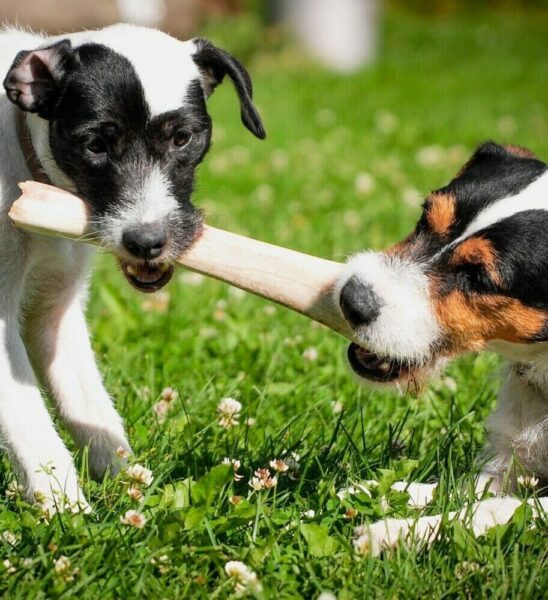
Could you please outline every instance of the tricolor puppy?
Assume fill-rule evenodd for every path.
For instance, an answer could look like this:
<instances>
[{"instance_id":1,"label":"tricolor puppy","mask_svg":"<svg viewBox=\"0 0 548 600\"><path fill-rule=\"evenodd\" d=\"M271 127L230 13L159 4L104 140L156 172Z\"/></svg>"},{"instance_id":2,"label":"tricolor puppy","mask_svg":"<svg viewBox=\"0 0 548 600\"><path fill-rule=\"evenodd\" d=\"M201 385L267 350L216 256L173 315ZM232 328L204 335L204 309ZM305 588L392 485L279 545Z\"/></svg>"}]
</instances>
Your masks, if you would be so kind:
<instances>
[{"instance_id":1,"label":"tricolor puppy","mask_svg":"<svg viewBox=\"0 0 548 600\"><path fill-rule=\"evenodd\" d=\"M116 468L116 449L129 447L120 418L104 388L93 357L83 313L90 250L82 245L21 233L11 225L6 213L18 195L17 182L32 178L43 179L87 198L96 234L118 257L124 274L133 286L144 292L159 290L172 277L172 260L189 247L201 229L201 216L191 203L195 170L209 149L212 127L205 101L226 75L232 80L239 99L243 123L259 139L266 135L253 101L250 77L239 61L202 38L183 42L155 30L120 24L108 28L48 38L9 28L0 33L0 70L5 76L0 102L0 342L0 435L26 486L29 499L40 498L47 509L63 508L64 496L71 504L84 503L70 454L59 437L42 400L35 374L51 393L60 414L80 446L89 445L90 470L97 476Z\"/></svg>"},{"instance_id":2,"label":"tricolor puppy","mask_svg":"<svg viewBox=\"0 0 548 600\"><path fill-rule=\"evenodd\" d=\"M360 378L380 386L414 391L452 359L465 352L486 349L500 353L508 362L498 406L488 423L489 442L484 459L484 473L477 487L500 492L507 474L512 485L520 474L537 477L542 485L548 483L548 167L523 148L486 143L480 147L449 185L430 194L414 231L405 239L385 252L364 252L350 259L336 289L336 299L345 317L356 333L359 344L351 344L348 351L349 364ZM371 548L378 550L384 540L392 542L406 529L405 522L390 523L391 535L384 522L376 524ZM502 519L509 516L496 502L493 509ZM517 502L507 497L499 502Z\"/></svg>"}]
</instances>

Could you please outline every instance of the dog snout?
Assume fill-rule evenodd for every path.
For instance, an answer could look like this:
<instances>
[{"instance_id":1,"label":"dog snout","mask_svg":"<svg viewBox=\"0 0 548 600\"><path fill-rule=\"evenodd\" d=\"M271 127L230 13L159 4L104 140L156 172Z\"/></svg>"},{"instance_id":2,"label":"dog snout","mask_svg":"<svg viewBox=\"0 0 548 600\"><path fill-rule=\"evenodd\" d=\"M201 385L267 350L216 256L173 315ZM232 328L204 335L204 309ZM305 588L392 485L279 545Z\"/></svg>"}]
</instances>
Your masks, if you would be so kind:
<instances>
[{"instance_id":1,"label":"dog snout","mask_svg":"<svg viewBox=\"0 0 548 600\"><path fill-rule=\"evenodd\" d=\"M340 293L339 303L344 316L353 328L371 324L379 316L381 305L381 300L374 291L372 286L362 281L358 277L354 276L347 281Z\"/></svg>"},{"instance_id":2,"label":"dog snout","mask_svg":"<svg viewBox=\"0 0 548 600\"><path fill-rule=\"evenodd\" d=\"M168 236L167 227L160 223L156 223L136 228L127 229L122 236L122 242L125 249L134 257L147 260L158 258L162 253L168 241Z\"/></svg>"}]
</instances>

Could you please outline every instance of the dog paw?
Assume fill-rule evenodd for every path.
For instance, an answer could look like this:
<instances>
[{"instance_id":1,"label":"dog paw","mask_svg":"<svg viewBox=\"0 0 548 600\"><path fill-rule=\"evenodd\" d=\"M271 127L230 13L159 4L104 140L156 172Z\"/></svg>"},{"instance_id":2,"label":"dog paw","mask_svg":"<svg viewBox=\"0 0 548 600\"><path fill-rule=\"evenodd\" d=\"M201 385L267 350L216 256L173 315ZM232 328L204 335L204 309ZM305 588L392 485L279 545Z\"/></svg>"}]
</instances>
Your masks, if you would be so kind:
<instances>
[{"instance_id":1,"label":"dog paw","mask_svg":"<svg viewBox=\"0 0 548 600\"><path fill-rule=\"evenodd\" d=\"M79 512L90 513L91 509L79 485L77 475L73 466L69 465L65 469L50 464L42 467L29 478L23 492L28 502L39 508L47 518L58 512Z\"/></svg>"},{"instance_id":2,"label":"dog paw","mask_svg":"<svg viewBox=\"0 0 548 600\"><path fill-rule=\"evenodd\" d=\"M356 553L362 555L379 556L383 551L393 549L401 542L409 547L423 547L431 544L437 537L441 521L440 515L431 517L422 517L417 520L409 519L386 519L370 524L363 525L355 529L355 538L353 543Z\"/></svg>"},{"instance_id":3,"label":"dog paw","mask_svg":"<svg viewBox=\"0 0 548 600\"><path fill-rule=\"evenodd\" d=\"M107 474L114 476L126 466L128 456L132 453L131 448L123 432L115 432L103 431L98 435L96 434L88 443L88 463L90 474L95 480L100 480Z\"/></svg>"},{"instance_id":4,"label":"dog paw","mask_svg":"<svg viewBox=\"0 0 548 600\"><path fill-rule=\"evenodd\" d=\"M401 492L405 492L409 495L408 506L415 508L422 508L428 505L432 501L438 485L436 482L431 484L399 481L390 486L392 489Z\"/></svg>"}]
</instances>

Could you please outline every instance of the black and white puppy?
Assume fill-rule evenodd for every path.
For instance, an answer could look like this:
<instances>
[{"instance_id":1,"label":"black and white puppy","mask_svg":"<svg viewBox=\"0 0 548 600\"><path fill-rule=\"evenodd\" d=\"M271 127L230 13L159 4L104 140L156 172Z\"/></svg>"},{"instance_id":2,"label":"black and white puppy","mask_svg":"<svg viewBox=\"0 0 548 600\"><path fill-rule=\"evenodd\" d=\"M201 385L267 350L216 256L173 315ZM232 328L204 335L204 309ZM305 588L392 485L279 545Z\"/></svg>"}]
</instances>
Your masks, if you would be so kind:
<instances>
[{"instance_id":1,"label":"black and white puppy","mask_svg":"<svg viewBox=\"0 0 548 600\"><path fill-rule=\"evenodd\" d=\"M497 408L488 423L489 443L484 456L484 471L478 482L478 490L504 491L506 477L514 487L520 475L547 486L548 480L548 166L523 148L484 143L448 185L428 195L415 230L405 239L385 252L364 252L350 259L336 289L336 300L360 343L351 345L347 353L351 367L360 378L380 386L415 391L434 373L439 372L450 360L465 352L487 349L500 353L509 362ZM417 522L390 519L361 529L357 548L376 553L407 535L412 528L423 542L436 538L442 518L425 516ZM507 520L520 502L514 498L503 497L480 502L473 510L472 524L476 533ZM426 486L422 495L419 483L411 486L412 496L430 496L434 486ZM548 497L540 501L548 511Z\"/></svg>"},{"instance_id":2,"label":"black and white puppy","mask_svg":"<svg viewBox=\"0 0 548 600\"><path fill-rule=\"evenodd\" d=\"M80 447L88 445L91 472L99 477L108 469L117 470L117 448L129 449L122 422L104 388L94 360L83 314L90 249L82 245L23 233L11 226L7 213L18 195L17 182L31 178L39 168L50 182L85 197L91 206L93 226L103 245L114 251L129 282L144 292L159 290L172 277L172 261L193 242L201 227L201 213L190 203L195 171L210 146L212 127L205 100L228 74L240 100L242 122L259 139L266 135L252 99L252 86L248 73L237 59L203 39L181 42L157 30L121 24L106 28L48 38L15 29L0 32L0 72L6 74L0 104L0 436L26 487L28 499L41 501L46 511L87 504L81 492L71 456L57 433L41 397L37 378L47 386L60 414Z\"/></svg>"}]
</instances>

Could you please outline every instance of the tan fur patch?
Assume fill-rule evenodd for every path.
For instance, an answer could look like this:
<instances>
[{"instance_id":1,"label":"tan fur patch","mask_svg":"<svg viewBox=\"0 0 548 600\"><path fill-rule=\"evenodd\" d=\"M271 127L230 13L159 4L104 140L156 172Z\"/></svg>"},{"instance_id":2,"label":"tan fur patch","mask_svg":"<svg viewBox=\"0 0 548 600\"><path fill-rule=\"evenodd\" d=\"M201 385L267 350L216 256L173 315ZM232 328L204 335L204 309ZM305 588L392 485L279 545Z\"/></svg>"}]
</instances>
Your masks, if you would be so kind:
<instances>
[{"instance_id":1,"label":"tan fur patch","mask_svg":"<svg viewBox=\"0 0 548 600\"><path fill-rule=\"evenodd\" d=\"M450 194L434 193L429 196L426 212L427 221L433 231L440 235L446 234L455 220L455 198Z\"/></svg>"},{"instance_id":2,"label":"tan fur patch","mask_svg":"<svg viewBox=\"0 0 548 600\"><path fill-rule=\"evenodd\" d=\"M455 265L467 264L482 265L494 283L501 285L501 278L497 268L497 253L489 240L481 237L475 237L467 239L463 242L454 250L451 262Z\"/></svg>"},{"instance_id":3,"label":"tan fur patch","mask_svg":"<svg viewBox=\"0 0 548 600\"><path fill-rule=\"evenodd\" d=\"M517 156L525 158L536 158L535 154L531 151L521 146L517 145L505 145L504 148L509 152Z\"/></svg>"},{"instance_id":4,"label":"tan fur patch","mask_svg":"<svg viewBox=\"0 0 548 600\"><path fill-rule=\"evenodd\" d=\"M487 342L496 339L516 343L525 343L541 330L545 323L548 315L541 310L524 306L519 300L499 295L467 295L458 289L447 295L432 299L438 320L449 340L449 350L453 353L483 349Z\"/></svg>"}]
</instances>

